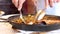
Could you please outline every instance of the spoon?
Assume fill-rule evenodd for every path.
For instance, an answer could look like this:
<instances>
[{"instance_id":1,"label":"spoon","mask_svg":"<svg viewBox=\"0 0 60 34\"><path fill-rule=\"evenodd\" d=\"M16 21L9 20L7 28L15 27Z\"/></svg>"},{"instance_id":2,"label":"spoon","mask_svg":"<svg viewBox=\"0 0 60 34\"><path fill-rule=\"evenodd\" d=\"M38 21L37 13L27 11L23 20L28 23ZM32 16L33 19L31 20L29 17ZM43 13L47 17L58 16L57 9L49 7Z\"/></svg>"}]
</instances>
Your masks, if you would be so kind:
<instances>
[{"instance_id":1,"label":"spoon","mask_svg":"<svg viewBox=\"0 0 60 34\"><path fill-rule=\"evenodd\" d=\"M26 22L23 17L21 10L20 13L20 17L22 21L26 24Z\"/></svg>"},{"instance_id":2,"label":"spoon","mask_svg":"<svg viewBox=\"0 0 60 34\"><path fill-rule=\"evenodd\" d=\"M43 10L39 10L36 15L35 18L36 20L40 20L44 18L43 17L45 16L45 11Z\"/></svg>"},{"instance_id":3,"label":"spoon","mask_svg":"<svg viewBox=\"0 0 60 34\"><path fill-rule=\"evenodd\" d=\"M43 19L43 18L45 15L45 11L43 10L39 10L35 16L35 20L34 21Z\"/></svg>"},{"instance_id":4,"label":"spoon","mask_svg":"<svg viewBox=\"0 0 60 34\"><path fill-rule=\"evenodd\" d=\"M35 16L35 20L34 18L33 22L30 22L27 24L32 25L34 23L35 23L36 20L40 20L43 19L44 15L45 17L45 11L43 10L39 10Z\"/></svg>"},{"instance_id":5,"label":"spoon","mask_svg":"<svg viewBox=\"0 0 60 34\"><path fill-rule=\"evenodd\" d=\"M22 6L20 9L19 6L19 0L18 1L18 11L20 11L20 18L25 24L26 22L23 17L21 10Z\"/></svg>"}]
</instances>

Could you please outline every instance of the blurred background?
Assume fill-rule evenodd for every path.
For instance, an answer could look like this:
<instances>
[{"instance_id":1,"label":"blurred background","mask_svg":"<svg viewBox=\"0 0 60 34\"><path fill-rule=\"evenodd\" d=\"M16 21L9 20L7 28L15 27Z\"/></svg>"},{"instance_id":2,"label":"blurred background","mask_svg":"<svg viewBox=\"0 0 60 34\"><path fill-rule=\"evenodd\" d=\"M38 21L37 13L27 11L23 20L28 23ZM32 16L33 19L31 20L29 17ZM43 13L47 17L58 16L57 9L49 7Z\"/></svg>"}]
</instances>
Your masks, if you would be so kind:
<instances>
[{"instance_id":1,"label":"blurred background","mask_svg":"<svg viewBox=\"0 0 60 34\"><path fill-rule=\"evenodd\" d=\"M0 0L0 11L4 11L6 15L7 14L13 14L18 13L18 12L17 8L13 5L11 0Z\"/></svg>"}]
</instances>

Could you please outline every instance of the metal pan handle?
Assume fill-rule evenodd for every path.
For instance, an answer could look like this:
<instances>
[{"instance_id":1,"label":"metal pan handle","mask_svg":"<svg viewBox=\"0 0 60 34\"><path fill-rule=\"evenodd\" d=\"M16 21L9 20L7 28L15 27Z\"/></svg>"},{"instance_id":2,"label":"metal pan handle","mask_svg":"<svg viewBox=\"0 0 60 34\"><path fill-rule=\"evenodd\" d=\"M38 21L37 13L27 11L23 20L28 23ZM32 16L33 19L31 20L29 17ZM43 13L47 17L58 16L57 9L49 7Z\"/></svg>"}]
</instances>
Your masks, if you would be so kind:
<instances>
[{"instance_id":1,"label":"metal pan handle","mask_svg":"<svg viewBox=\"0 0 60 34\"><path fill-rule=\"evenodd\" d=\"M0 18L0 22L8 22L8 19Z\"/></svg>"}]
</instances>

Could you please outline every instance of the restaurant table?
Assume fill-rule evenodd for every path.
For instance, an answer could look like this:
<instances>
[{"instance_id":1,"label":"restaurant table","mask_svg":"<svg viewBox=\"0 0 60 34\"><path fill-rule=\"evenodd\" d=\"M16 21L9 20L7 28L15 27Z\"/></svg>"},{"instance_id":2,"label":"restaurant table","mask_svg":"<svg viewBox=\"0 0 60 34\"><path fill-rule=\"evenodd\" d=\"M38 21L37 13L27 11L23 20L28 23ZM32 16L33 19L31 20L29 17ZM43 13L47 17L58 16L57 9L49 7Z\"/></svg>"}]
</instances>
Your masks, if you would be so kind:
<instances>
[{"instance_id":1,"label":"restaurant table","mask_svg":"<svg viewBox=\"0 0 60 34\"><path fill-rule=\"evenodd\" d=\"M40 32L28 31L18 30L20 32L16 32L18 31L14 29L13 28L14 32L12 33L19 34L60 34L60 29L55 30L51 31L43 32L40 31ZM6 15L0 16L0 18L8 19L8 17L16 15L19 15L17 14L12 14L10 15ZM0 24L2 23L1 21ZM1 31L1 30L0 29L0 31Z\"/></svg>"}]
</instances>

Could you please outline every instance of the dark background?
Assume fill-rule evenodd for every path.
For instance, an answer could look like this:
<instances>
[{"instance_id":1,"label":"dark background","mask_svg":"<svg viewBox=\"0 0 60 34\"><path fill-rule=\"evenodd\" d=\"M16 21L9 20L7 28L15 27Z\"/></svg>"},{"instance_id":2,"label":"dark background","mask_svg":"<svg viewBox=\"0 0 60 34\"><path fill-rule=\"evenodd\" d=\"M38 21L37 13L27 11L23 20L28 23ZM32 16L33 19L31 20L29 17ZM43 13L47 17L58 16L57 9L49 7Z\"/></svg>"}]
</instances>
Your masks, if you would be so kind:
<instances>
[{"instance_id":1,"label":"dark background","mask_svg":"<svg viewBox=\"0 0 60 34\"><path fill-rule=\"evenodd\" d=\"M12 2L12 0L0 0L0 11L4 11L6 15L7 14L14 14L19 13L19 12Z\"/></svg>"}]
</instances>

